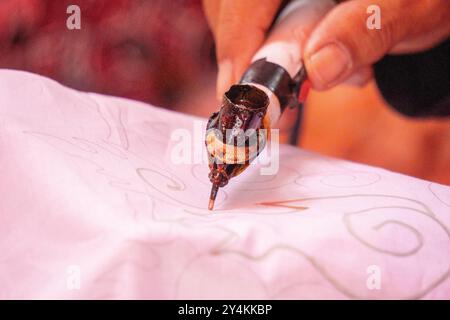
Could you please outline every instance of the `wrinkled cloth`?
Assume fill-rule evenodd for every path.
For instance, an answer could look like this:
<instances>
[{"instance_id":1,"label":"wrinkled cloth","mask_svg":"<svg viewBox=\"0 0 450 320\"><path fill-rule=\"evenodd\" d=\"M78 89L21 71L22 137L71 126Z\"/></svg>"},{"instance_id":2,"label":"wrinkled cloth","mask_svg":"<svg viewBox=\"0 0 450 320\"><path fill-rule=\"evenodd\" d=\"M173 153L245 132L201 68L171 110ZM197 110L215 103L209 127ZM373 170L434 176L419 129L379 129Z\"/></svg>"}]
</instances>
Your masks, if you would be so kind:
<instances>
[{"instance_id":1,"label":"wrinkled cloth","mask_svg":"<svg viewBox=\"0 0 450 320\"><path fill-rule=\"evenodd\" d=\"M280 146L280 167L277 175L259 175L262 164L255 164L220 190L213 213L206 209L210 188L207 165L203 163L173 163L173 150L178 145L173 134L176 130L194 133L198 123L205 123L206 119L196 118L125 99L75 91L46 78L23 72L0 69L0 298L63 299L257 299L436 298L450 298L450 187L406 176L382 169L322 156L289 146ZM195 155L204 148L203 136L195 137L193 133L191 144Z\"/></svg>"}]
</instances>

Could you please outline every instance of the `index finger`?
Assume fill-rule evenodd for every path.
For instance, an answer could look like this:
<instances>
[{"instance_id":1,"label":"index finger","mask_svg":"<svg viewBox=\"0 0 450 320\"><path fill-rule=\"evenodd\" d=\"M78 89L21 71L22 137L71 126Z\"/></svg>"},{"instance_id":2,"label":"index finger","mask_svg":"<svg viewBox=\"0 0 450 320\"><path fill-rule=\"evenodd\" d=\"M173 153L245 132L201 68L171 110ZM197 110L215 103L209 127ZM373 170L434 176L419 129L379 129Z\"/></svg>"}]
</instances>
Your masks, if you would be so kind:
<instances>
[{"instance_id":1,"label":"index finger","mask_svg":"<svg viewBox=\"0 0 450 320\"><path fill-rule=\"evenodd\" d=\"M218 85L218 96L221 96L228 88L231 85L239 79L249 64L252 57L261 45L282 1L280 0L222 0L220 10L219 22L216 27L216 53L219 66Z\"/></svg>"}]
</instances>

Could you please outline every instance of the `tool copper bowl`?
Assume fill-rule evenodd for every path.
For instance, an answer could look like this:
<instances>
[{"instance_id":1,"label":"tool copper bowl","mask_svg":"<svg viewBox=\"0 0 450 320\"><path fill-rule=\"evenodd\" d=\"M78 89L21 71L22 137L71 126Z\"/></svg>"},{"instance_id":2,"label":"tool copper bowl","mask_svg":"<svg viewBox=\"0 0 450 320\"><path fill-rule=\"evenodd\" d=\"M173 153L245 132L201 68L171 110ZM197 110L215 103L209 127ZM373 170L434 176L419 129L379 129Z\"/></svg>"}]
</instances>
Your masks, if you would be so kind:
<instances>
[{"instance_id":1,"label":"tool copper bowl","mask_svg":"<svg viewBox=\"0 0 450 320\"><path fill-rule=\"evenodd\" d=\"M231 104L239 108L243 108L248 109L254 111L261 111L268 106L269 100L265 92L255 86L251 85L244 84L232 85L229 90L224 94L224 99L227 104Z\"/></svg>"},{"instance_id":2,"label":"tool copper bowl","mask_svg":"<svg viewBox=\"0 0 450 320\"><path fill-rule=\"evenodd\" d=\"M219 187L223 187L228 183L229 179L241 173L258 153L258 146L265 146L265 139L259 139L259 129L264 128L263 119L266 113L269 103L269 99L266 93L255 86L243 84L234 85L224 94L223 101L220 111L212 115L207 124L206 145L208 151L210 172L209 176L212 186L208 208L212 210ZM247 129L255 129L251 135L245 135L244 132L248 133ZM238 136L244 137L244 139L237 139Z\"/></svg>"},{"instance_id":3,"label":"tool copper bowl","mask_svg":"<svg viewBox=\"0 0 450 320\"><path fill-rule=\"evenodd\" d=\"M255 86L243 84L237 84L239 85L234 85L224 94L222 107L219 113L219 128L222 130L237 128L235 129L258 129L261 125L262 120L269 104L269 99L266 93Z\"/></svg>"}]
</instances>

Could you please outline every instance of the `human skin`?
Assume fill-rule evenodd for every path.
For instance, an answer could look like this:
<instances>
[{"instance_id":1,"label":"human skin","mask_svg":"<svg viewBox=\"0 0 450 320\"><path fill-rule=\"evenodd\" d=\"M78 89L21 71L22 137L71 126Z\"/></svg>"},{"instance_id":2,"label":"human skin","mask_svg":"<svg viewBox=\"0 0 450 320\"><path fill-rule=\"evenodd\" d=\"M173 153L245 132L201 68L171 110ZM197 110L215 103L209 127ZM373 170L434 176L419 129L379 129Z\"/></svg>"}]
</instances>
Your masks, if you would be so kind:
<instances>
[{"instance_id":1,"label":"human skin","mask_svg":"<svg viewBox=\"0 0 450 320\"><path fill-rule=\"evenodd\" d=\"M290 19L291 26L282 34L277 36L279 40L284 37L286 41L296 41L301 49L303 60L313 87L317 90L326 90L344 82L359 85L365 84L372 76L371 65L387 54L402 54L423 51L446 39L450 33L450 0L353 0L339 3L332 8L317 21L313 19L302 20ZM282 1L278 0L203 0L204 10L215 39L217 59L219 69L217 81L217 98L219 99L230 86L238 81L259 48L271 40L267 34ZM381 29L367 29L366 20L371 15L367 11L368 6L375 5L379 6L381 14ZM305 2L311 0L295 0Z\"/></svg>"}]
</instances>

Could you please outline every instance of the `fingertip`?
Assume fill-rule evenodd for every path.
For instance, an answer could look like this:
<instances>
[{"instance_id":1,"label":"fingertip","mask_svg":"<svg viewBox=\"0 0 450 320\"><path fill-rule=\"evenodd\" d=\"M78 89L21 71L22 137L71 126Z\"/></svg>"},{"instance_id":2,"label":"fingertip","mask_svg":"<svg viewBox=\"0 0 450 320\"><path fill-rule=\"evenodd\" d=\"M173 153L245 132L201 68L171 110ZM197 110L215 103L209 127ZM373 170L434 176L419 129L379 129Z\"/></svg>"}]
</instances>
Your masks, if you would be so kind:
<instances>
[{"instance_id":1,"label":"fingertip","mask_svg":"<svg viewBox=\"0 0 450 320\"><path fill-rule=\"evenodd\" d=\"M354 87L364 87L373 77L373 72L372 68L368 67L359 70L355 72L344 81L343 83Z\"/></svg>"},{"instance_id":2,"label":"fingertip","mask_svg":"<svg viewBox=\"0 0 450 320\"><path fill-rule=\"evenodd\" d=\"M305 63L309 78L314 88L318 90L325 90L341 82L351 72L352 64L351 55L345 46L340 43L335 41L336 42L331 42L315 50L311 51L305 53Z\"/></svg>"},{"instance_id":3,"label":"fingertip","mask_svg":"<svg viewBox=\"0 0 450 320\"><path fill-rule=\"evenodd\" d=\"M220 62L219 61L218 67L217 88L216 92L216 96L217 100L221 101L223 95L233 83L234 76L233 75L233 66L230 60L227 59Z\"/></svg>"}]
</instances>

